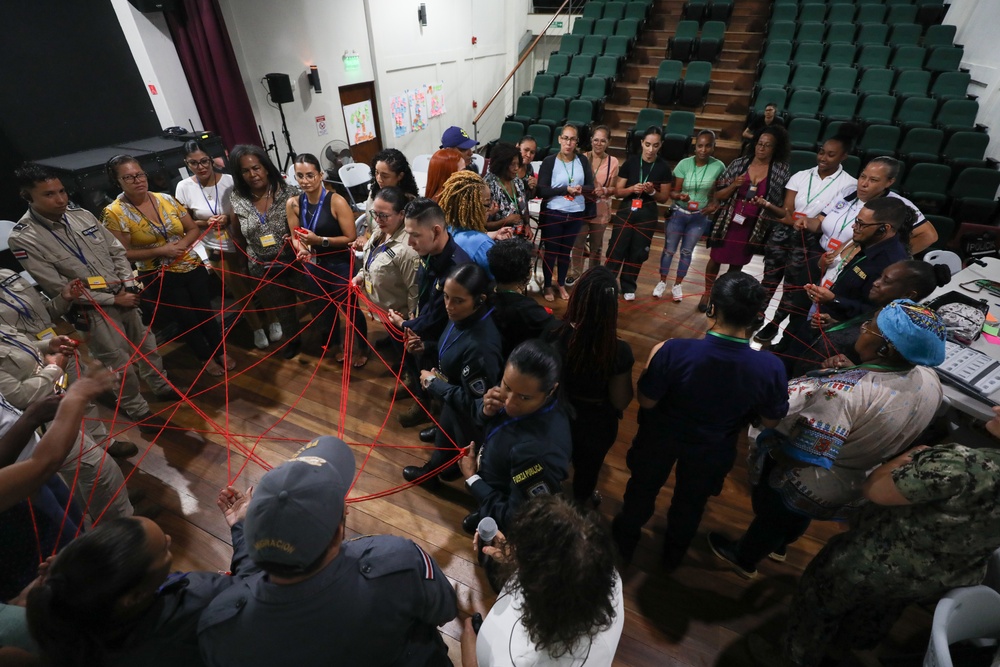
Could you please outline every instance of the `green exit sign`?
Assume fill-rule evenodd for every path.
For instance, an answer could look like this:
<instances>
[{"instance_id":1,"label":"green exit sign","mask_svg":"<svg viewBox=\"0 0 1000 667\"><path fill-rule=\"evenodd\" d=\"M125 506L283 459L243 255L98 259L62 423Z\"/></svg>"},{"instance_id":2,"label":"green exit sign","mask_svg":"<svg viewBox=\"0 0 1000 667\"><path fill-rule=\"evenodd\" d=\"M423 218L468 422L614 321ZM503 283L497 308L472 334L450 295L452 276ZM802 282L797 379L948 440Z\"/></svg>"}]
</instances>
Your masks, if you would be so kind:
<instances>
[{"instance_id":1,"label":"green exit sign","mask_svg":"<svg viewBox=\"0 0 1000 667\"><path fill-rule=\"evenodd\" d=\"M553 27L556 28L563 28L564 24L562 21L557 21L553 23Z\"/></svg>"}]
</instances>

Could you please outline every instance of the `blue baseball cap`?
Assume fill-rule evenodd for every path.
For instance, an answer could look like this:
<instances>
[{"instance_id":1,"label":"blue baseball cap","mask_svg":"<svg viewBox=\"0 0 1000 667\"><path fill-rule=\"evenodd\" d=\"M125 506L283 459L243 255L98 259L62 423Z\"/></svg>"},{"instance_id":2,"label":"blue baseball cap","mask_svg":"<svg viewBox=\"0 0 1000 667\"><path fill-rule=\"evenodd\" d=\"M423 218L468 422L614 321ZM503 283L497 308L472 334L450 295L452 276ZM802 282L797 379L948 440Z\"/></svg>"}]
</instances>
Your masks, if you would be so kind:
<instances>
[{"instance_id":1,"label":"blue baseball cap","mask_svg":"<svg viewBox=\"0 0 1000 667\"><path fill-rule=\"evenodd\" d=\"M455 148L464 150L472 148L479 145L479 142L471 138L465 130L456 126L451 126L442 134L442 142L440 148Z\"/></svg>"}]
</instances>

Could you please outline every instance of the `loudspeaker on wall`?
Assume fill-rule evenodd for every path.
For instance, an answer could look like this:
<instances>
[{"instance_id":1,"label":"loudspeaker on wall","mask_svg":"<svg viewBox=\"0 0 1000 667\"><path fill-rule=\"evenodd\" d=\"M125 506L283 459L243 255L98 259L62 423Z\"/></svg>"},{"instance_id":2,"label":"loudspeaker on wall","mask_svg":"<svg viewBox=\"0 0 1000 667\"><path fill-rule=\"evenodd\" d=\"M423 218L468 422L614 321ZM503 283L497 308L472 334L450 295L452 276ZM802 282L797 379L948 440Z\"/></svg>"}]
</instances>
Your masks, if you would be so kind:
<instances>
[{"instance_id":1,"label":"loudspeaker on wall","mask_svg":"<svg viewBox=\"0 0 1000 667\"><path fill-rule=\"evenodd\" d=\"M284 104L293 102L294 98L289 75L282 73L268 73L265 76L269 93L272 101L277 104Z\"/></svg>"}]
</instances>

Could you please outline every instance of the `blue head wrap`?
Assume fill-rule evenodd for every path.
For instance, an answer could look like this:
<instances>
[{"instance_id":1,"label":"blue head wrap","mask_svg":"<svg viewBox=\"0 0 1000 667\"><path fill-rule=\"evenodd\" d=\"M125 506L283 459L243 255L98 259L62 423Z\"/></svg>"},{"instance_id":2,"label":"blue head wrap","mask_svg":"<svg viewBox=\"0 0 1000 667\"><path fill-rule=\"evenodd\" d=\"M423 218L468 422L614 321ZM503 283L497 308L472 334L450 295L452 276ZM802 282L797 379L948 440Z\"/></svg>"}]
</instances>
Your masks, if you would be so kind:
<instances>
[{"instance_id":1,"label":"blue head wrap","mask_svg":"<svg viewBox=\"0 0 1000 667\"><path fill-rule=\"evenodd\" d=\"M944 361L946 330L944 323L933 310L907 299L898 299L885 306L880 312L877 318L877 326L883 335L907 361L916 365L937 366Z\"/></svg>"}]
</instances>

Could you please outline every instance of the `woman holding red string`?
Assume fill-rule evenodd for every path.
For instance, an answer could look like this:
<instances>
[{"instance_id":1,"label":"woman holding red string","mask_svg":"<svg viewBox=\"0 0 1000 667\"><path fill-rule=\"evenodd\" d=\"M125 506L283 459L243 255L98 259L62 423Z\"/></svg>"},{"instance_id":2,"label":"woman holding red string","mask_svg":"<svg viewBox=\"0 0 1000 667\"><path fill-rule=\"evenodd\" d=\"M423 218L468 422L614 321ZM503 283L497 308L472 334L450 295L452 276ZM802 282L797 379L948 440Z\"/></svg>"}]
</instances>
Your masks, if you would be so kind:
<instances>
[{"instance_id":1,"label":"woman holding red string","mask_svg":"<svg viewBox=\"0 0 1000 667\"><path fill-rule=\"evenodd\" d=\"M341 309L350 314L353 323L352 337L358 339L351 362L354 368L362 368L368 362L368 347L363 335L366 330L363 312L358 308L356 299L349 299L352 274L351 265L353 254L350 247L357 237L353 213L349 204L343 197L324 188L320 163L315 156L305 153L295 159L295 178L303 192L299 196L288 198L286 205L286 214L292 242L298 261L303 262L308 279L307 286L320 310L318 317L324 337L324 344L332 345L336 362L345 362L345 351L341 343L339 313Z\"/></svg>"},{"instance_id":2,"label":"woman holding red string","mask_svg":"<svg viewBox=\"0 0 1000 667\"><path fill-rule=\"evenodd\" d=\"M107 162L108 178L124 190L116 200L104 209L102 222L125 248L127 258L138 266L140 280L145 284L143 298L156 304L157 313L177 323L181 336L204 365L205 372L218 377L235 368L235 361L224 354L221 327L215 318L211 300L212 289L208 273L201 260L190 248L200 237L200 230L183 205L169 195L149 191L147 176L136 159L127 155L118 155Z\"/></svg>"}]
</instances>

